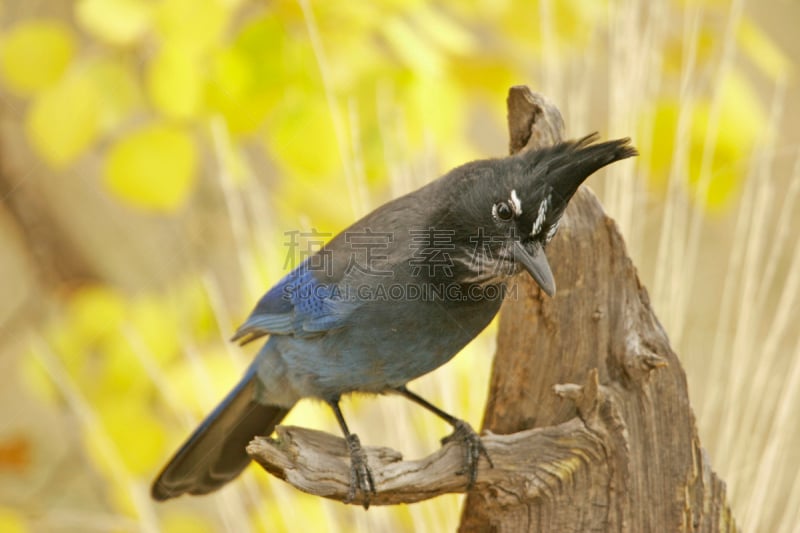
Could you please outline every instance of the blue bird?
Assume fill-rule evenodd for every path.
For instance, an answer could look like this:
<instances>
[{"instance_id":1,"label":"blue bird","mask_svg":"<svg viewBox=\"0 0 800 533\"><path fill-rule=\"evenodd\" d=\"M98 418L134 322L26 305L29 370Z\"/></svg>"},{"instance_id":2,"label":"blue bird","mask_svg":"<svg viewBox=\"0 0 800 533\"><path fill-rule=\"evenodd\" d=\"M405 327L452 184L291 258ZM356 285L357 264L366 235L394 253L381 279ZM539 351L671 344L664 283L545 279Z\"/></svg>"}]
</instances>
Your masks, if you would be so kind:
<instances>
[{"instance_id":1,"label":"blue bird","mask_svg":"<svg viewBox=\"0 0 800 533\"><path fill-rule=\"evenodd\" d=\"M638 154L627 139L597 143L595 135L500 159L481 160L462 165L422 188L383 205L345 229L267 292L232 339L243 344L264 337L269 337L239 383L178 450L151 486L153 499L166 500L184 494L207 494L237 477L250 461L244 448L255 435L268 435L301 398L316 398L330 405L345 437L351 458L350 501L360 492L365 509L375 491L373 476L357 435L350 432L339 407L340 396L350 393L398 393L431 411L454 427L454 433L445 439L463 442L464 466L457 474L467 475L469 487L474 483L481 454L492 464L477 434L467 423L440 410L406 388L408 382L443 365L488 325L500 308L509 281L521 270L528 272L547 295L555 294L555 283L544 250L555 234L568 202L582 182L601 167Z\"/></svg>"}]
</instances>

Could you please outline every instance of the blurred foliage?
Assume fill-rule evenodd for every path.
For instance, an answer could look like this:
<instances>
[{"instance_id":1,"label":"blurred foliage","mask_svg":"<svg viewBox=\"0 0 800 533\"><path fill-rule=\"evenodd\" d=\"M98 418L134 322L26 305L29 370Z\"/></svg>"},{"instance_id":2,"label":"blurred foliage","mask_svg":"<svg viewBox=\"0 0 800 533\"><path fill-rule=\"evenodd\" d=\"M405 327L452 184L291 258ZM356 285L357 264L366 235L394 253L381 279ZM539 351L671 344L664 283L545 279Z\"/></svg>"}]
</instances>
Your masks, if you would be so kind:
<instances>
[{"instance_id":1,"label":"blurred foliage","mask_svg":"<svg viewBox=\"0 0 800 533\"><path fill-rule=\"evenodd\" d=\"M194 182L197 164L197 157L195 145L188 131L168 124L156 124L137 129L121 139L110 148L107 156L105 168L105 179L109 189L135 206L170 211L177 209L187 196Z\"/></svg>"},{"instance_id":2,"label":"blurred foliage","mask_svg":"<svg viewBox=\"0 0 800 533\"><path fill-rule=\"evenodd\" d=\"M151 374L156 367L167 374L192 376L182 355L179 336L187 336L196 345L210 351L218 349L220 339L202 288L191 281L168 295L130 297L103 286L84 287L73 294L62 319L53 323L47 336L53 351L57 353L67 375L80 391L83 398L94 410L97 424L84 426L84 434L90 457L96 459L98 468L108 471L103 454L97 452L101 442L108 439L117 445L118 458L132 475L146 477L164 456L168 429L155 406L164 404ZM25 360L25 376L32 388L39 391L42 398L58 401L59 393L47 379L41 379L41 357L34 353ZM214 372L214 377L229 380L213 389L220 394L233 377L231 373ZM172 379L171 386L184 393L185 380ZM195 413L208 406L198 404L196 400L190 404ZM176 366L182 367L180 372L170 370ZM137 446L125 446L131 442L136 442ZM178 438L177 432L169 437Z\"/></svg>"},{"instance_id":3,"label":"blurred foliage","mask_svg":"<svg viewBox=\"0 0 800 533\"><path fill-rule=\"evenodd\" d=\"M0 507L0 531L7 533L26 533L30 530L21 514L12 508Z\"/></svg>"},{"instance_id":4,"label":"blurred foliage","mask_svg":"<svg viewBox=\"0 0 800 533\"><path fill-rule=\"evenodd\" d=\"M0 55L4 82L8 89L22 96L33 96L56 84L65 73L73 59L76 44L74 35L68 25L56 20L37 20L20 21L4 33Z\"/></svg>"},{"instance_id":5,"label":"blurred foliage","mask_svg":"<svg viewBox=\"0 0 800 533\"><path fill-rule=\"evenodd\" d=\"M59 169L74 163L103 144L105 184L120 200L138 208L171 213L186 205L208 137L194 140L211 117L222 116L228 129L240 143L256 140L285 175L310 181L337 175L357 142L367 178L384 175L385 163L380 138L383 115L376 107L375 89L391 87L393 101L403 102L403 123L411 154L419 152L428 135L450 140L441 165L451 166L474 154L464 138L466 96L498 95L522 77L519 53L532 56L547 43L551 54L577 55L608 16L609 3L579 0L548 4L555 26L546 37L532 23L543 13L539 1L451 5L446 9L429 2L323 3L314 6L319 27L309 25L298 2L282 0L263 5L219 0L197 3L186 0L81 0L74 4L74 24L47 18L22 20L3 31L0 73L6 89L30 101L26 121L29 141L43 159ZM704 145L708 127L720 133L705 168L694 148L686 173L691 188L705 171L710 173L709 203L724 207L742 174L738 168L759 138L757 129L719 127L744 115L761 124L764 112L745 78L734 72L719 83L726 95L717 124L707 124L715 84L692 105L668 95L652 109L660 119L653 130L655 149L651 168L657 183L669 168L677 123L668 116L678 108L690 114L692 145ZM727 13L727 2L711 2L708 23L700 27L697 43L689 43L678 33L666 49L665 66L677 77L685 65L687 45L697 46L697 62L717 60L721 20ZM741 49L767 75L775 79L787 74L791 62L752 21L742 20L734 34ZM335 123L355 101L360 140ZM324 40L324 58L315 52L308 28ZM502 28L502 34L480 35L491 28ZM142 120L159 126L142 129ZM156 169L158 161L173 166Z\"/></svg>"},{"instance_id":6,"label":"blurred foliage","mask_svg":"<svg viewBox=\"0 0 800 533\"><path fill-rule=\"evenodd\" d=\"M728 21L729 4L725 2L708 2L708 9L693 39L686 39L684 32L669 36L665 48L664 63L667 82L677 80L689 67L707 74L701 90L682 99L672 90L665 91L642 116L647 117L639 133L640 137L652 136L652 147L642 155L649 171L650 183L657 188L666 185L671 172L695 201L713 211L727 208L735 198L746 175L750 157L757 146L768 137L766 110L753 85L751 77L744 74L743 69L725 65L723 55L724 39L720 38ZM791 60L751 21L743 17L736 26L732 37L742 54L774 83L784 80L791 74ZM685 158L675 157L680 144L689 148Z\"/></svg>"},{"instance_id":7,"label":"blurred foliage","mask_svg":"<svg viewBox=\"0 0 800 533\"><path fill-rule=\"evenodd\" d=\"M678 172L680 176L688 176L687 186L699 203L713 209L722 209L729 205L745 176L752 152L765 135L764 126L766 115L758 98L745 79L735 72L729 72L718 83L717 90L716 115L712 115L712 104L706 100L680 105L675 100L663 99L657 102L654 108L653 146L651 151L645 155L652 171L653 184L659 185L666 181L670 172ZM688 154L685 166L676 168L676 142L684 135L688 136ZM681 112L691 116L691 121L685 134L678 128Z\"/></svg>"},{"instance_id":8,"label":"blurred foliage","mask_svg":"<svg viewBox=\"0 0 800 533\"><path fill-rule=\"evenodd\" d=\"M115 201L157 216L178 217L190 203L203 169L219 165L242 191L253 174L247 170L253 150L276 166L279 174L277 213L313 213L318 228L340 228L352 218L350 189L338 185L354 160L369 185L386 184L388 131L403 133L402 159L419 159L432 139L447 140L437 162L445 169L477 156L468 136L468 109L477 103L490 108L501 132L505 113L502 98L510 85L531 80L535 59L546 52L565 62L582 57L596 32L607 31L611 0L452 2L380 0L372 2L323 2L216 0L77 0L68 21L43 15L14 21L0 29L0 84L25 105L25 132L31 148L54 169L67 170L92 156L102 158L100 182ZM118 472L137 482L147 482L184 435L189 420L205 414L237 378L237 350L223 344L236 324L222 323L202 279L188 275L167 293L127 294L106 286L86 286L72 293L61 318L53 322L44 337L73 387L94 412L81 431L90 460L110 484L109 498L118 513L140 516L144 513ZM722 210L737 196L749 155L762 137L765 112L748 78L733 66L682 101L673 89L690 60L706 67L719 62L723 21L728 2L675 2L673 10L703 9L705 14L695 43L686 43L680 28L667 39L663 53L665 89L646 111L640 136L651 138L652 150L643 156L643 173L657 192L674 173L699 204ZM753 64L772 81L788 75L791 63L765 33L745 18L735 32L736 43ZM34 348L25 360L24 379L44 401L62 404L65 391L54 384L52 362ZM293 519L282 527L286 530L311 530L326 522L326 507L317 499L292 493ZM160 527L169 532L214 530L201 515L165 508ZM0 531L26 531L25 521L12 510L0 509ZM396 522L410 529L414 524L405 506L396 510ZM553 27L544 33L538 22L544 8L552 10ZM281 502L269 497L265 503L268 516L281 516ZM458 401L476 412L467 386ZM689 147L684 162L674 159L679 142ZM227 145L211 133L221 123ZM254 513L253 524L263 520L264 512ZM265 289L276 279L263 275ZM175 424L175 412L186 424Z\"/></svg>"}]
</instances>

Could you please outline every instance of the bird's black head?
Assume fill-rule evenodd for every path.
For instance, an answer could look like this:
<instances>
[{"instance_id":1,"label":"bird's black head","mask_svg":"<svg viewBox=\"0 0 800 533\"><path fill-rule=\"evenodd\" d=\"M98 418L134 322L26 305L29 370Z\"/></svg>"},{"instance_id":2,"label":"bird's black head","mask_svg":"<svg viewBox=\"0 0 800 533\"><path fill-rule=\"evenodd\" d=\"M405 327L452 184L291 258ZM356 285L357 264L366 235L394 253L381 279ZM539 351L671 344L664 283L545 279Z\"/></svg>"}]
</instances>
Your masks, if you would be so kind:
<instances>
[{"instance_id":1,"label":"bird's black head","mask_svg":"<svg viewBox=\"0 0 800 533\"><path fill-rule=\"evenodd\" d=\"M474 162L454 170L446 179L455 191L446 216L448 225L455 229L455 239L460 248L470 251L462 261L473 282L488 282L526 270L549 296L555 294L555 282L543 250L556 233L561 218L570 200L582 182L597 170L615 161L637 155L636 150L624 139L595 144L596 135L591 135L577 141L564 142L549 148L521 153L507 158Z\"/></svg>"}]
</instances>

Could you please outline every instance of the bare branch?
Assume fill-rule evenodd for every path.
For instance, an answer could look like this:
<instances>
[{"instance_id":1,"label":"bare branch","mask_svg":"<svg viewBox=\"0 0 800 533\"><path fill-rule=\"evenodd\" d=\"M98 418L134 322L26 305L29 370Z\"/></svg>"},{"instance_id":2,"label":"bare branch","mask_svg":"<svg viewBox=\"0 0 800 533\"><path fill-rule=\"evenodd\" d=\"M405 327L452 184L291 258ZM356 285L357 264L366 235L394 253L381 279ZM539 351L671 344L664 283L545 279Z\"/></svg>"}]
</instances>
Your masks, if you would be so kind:
<instances>
[{"instance_id":1,"label":"bare branch","mask_svg":"<svg viewBox=\"0 0 800 533\"><path fill-rule=\"evenodd\" d=\"M490 493L496 501L518 504L530 498L541 497L558 491L589 464L601 462L605 456L601 438L576 418L558 426L524 431L510 435L483 435L482 440L494 464L494 469L481 460L478 478L473 490ZM350 473L349 456L344 439L311 429L281 425L277 430L277 438L256 437L247 448L251 457L269 472L305 492L344 502L348 496ZM384 447L365 447L378 492L370 498L371 505L387 505L417 502L443 494L465 492L467 483L466 476L455 474L462 466L463 454L458 443L448 443L435 453L418 460L403 460L400 452Z\"/></svg>"}]
</instances>

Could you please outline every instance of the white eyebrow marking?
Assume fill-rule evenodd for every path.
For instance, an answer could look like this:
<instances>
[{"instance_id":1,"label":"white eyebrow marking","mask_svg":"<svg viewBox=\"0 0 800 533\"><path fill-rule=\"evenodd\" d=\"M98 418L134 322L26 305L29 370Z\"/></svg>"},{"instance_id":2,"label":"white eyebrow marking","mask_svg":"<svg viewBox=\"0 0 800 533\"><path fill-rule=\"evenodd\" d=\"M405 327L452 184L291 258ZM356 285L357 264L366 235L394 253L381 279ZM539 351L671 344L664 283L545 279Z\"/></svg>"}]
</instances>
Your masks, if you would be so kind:
<instances>
[{"instance_id":1,"label":"white eyebrow marking","mask_svg":"<svg viewBox=\"0 0 800 533\"><path fill-rule=\"evenodd\" d=\"M516 190L512 190L510 199L513 212L514 212L515 216L518 216L522 214L522 207L521 202L516 192Z\"/></svg>"},{"instance_id":2,"label":"white eyebrow marking","mask_svg":"<svg viewBox=\"0 0 800 533\"><path fill-rule=\"evenodd\" d=\"M546 217L547 212L551 198L551 195L547 195L543 200L539 206L537 217L533 224L532 230L530 235L533 236L537 235L541 230Z\"/></svg>"},{"instance_id":3,"label":"white eyebrow marking","mask_svg":"<svg viewBox=\"0 0 800 533\"><path fill-rule=\"evenodd\" d=\"M545 243L549 243L552 238L553 238L557 231L559 224L560 220L555 223L548 230L545 239Z\"/></svg>"}]
</instances>

